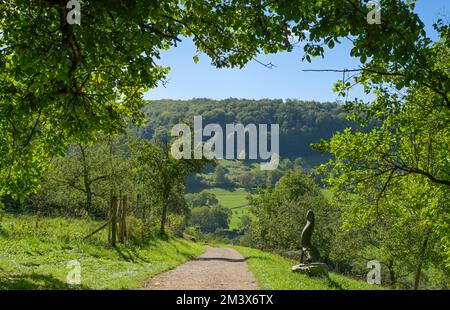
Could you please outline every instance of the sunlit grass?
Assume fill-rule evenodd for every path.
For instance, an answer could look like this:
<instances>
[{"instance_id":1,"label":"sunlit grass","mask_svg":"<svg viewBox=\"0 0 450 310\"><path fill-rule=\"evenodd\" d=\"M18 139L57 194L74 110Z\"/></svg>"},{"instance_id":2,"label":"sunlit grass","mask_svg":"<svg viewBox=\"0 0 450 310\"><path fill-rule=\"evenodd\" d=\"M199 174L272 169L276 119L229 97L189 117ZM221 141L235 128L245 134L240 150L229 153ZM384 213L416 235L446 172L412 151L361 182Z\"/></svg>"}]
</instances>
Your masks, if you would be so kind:
<instances>
[{"instance_id":1,"label":"sunlit grass","mask_svg":"<svg viewBox=\"0 0 450 310\"><path fill-rule=\"evenodd\" d=\"M272 290L364 290L383 289L379 286L371 285L362 280L357 280L333 273L329 273L329 277L311 277L292 272L290 267L299 263L293 260L287 259L277 255L251 248L236 246L232 246L244 256L251 272L253 273L261 289Z\"/></svg>"},{"instance_id":2,"label":"sunlit grass","mask_svg":"<svg viewBox=\"0 0 450 310\"><path fill-rule=\"evenodd\" d=\"M217 188L212 189L208 189L208 192L214 193L218 200L221 205L232 210L233 214L230 223L230 229L234 229L238 228L240 222L243 215L247 215L252 216L249 208L248 203L247 197L249 194L244 188L239 188L232 190Z\"/></svg>"},{"instance_id":3,"label":"sunlit grass","mask_svg":"<svg viewBox=\"0 0 450 310\"><path fill-rule=\"evenodd\" d=\"M27 216L8 216L1 222L0 237L0 289L139 289L147 279L156 274L176 266L202 253L203 249L200 245L184 240L175 238L161 239L155 238L150 240L144 245L136 245L128 244L112 247L107 244L107 230L103 231L87 241L81 240L87 233L100 226L100 222L83 220L55 218L41 220L36 228L36 218ZM72 260L77 260L81 265L81 285L75 286L67 284L66 277L69 270L66 264Z\"/></svg>"}]
</instances>

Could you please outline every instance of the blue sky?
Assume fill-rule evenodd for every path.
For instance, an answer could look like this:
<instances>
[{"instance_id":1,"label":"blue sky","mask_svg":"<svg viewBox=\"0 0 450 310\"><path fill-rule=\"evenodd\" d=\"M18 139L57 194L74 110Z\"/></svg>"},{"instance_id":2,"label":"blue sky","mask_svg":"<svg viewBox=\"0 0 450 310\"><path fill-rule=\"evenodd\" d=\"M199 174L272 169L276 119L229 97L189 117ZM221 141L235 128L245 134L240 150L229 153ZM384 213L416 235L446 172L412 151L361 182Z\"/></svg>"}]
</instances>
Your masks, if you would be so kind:
<instances>
[{"instance_id":1,"label":"blue sky","mask_svg":"<svg viewBox=\"0 0 450 310\"><path fill-rule=\"evenodd\" d=\"M193 42L189 39L185 39L177 47L163 52L159 64L172 67L168 77L170 81L165 87L161 86L148 92L145 96L146 99L187 99L202 97L218 99L231 98L229 97L258 99L265 98L297 99L323 101L334 101L339 98L332 90L333 83L340 78L343 74L324 72L302 72L303 69L333 69L354 68L358 66L358 60L349 57L350 44L344 42L333 49L326 52L324 59L319 58L313 59L312 63L302 62L301 58L303 54L301 46L290 53L281 53L273 55L260 55L257 59L265 63L272 62L277 68L269 69L254 61L250 62L244 69L217 69L210 64L210 59L205 55L201 55L199 63L195 64L192 57L196 54ZM435 34L431 26L434 21L445 16L450 18L450 0L418 0L416 10L421 18L426 23L428 35L435 39ZM351 93L351 98L364 96L360 90L356 90Z\"/></svg>"}]
</instances>

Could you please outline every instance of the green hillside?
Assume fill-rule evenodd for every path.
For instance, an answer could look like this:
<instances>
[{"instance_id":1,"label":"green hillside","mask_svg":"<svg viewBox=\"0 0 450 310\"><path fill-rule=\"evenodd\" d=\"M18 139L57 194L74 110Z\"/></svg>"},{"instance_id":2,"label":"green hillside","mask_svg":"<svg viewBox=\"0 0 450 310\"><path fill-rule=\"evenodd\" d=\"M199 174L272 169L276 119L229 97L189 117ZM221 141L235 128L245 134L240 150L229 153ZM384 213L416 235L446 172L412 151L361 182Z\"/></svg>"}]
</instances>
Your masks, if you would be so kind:
<instances>
[{"instance_id":1,"label":"green hillside","mask_svg":"<svg viewBox=\"0 0 450 310\"><path fill-rule=\"evenodd\" d=\"M247 124L280 124L280 154L282 158L293 158L301 157L306 158L309 165L314 166L324 162L328 158L311 149L310 144L317 143L322 139L328 139L336 132L355 125L346 119L347 114L342 106L337 103L294 100L272 100L268 99L256 100L230 98L223 100L200 98L188 100L156 100L145 106L144 111L150 121L146 125L144 129L140 130L142 135L146 138L151 138L161 134L160 128L170 129L176 123L189 123L193 121L193 117L201 115L203 119L203 125L214 123L221 125L224 129L226 124L234 124L238 123Z\"/></svg>"}]
</instances>

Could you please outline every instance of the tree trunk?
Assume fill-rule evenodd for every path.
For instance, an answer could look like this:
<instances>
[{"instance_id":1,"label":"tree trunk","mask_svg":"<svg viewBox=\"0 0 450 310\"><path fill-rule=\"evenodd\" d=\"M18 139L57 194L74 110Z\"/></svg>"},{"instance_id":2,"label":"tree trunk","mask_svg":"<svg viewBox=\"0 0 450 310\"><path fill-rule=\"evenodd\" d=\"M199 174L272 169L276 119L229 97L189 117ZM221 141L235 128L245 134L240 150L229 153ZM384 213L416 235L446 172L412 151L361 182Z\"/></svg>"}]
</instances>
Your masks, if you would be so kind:
<instances>
[{"instance_id":1,"label":"tree trunk","mask_svg":"<svg viewBox=\"0 0 450 310\"><path fill-rule=\"evenodd\" d=\"M111 235L112 223L111 225L112 219L112 189L110 192L110 207L108 217L109 217L108 234L108 244L111 244Z\"/></svg>"},{"instance_id":2,"label":"tree trunk","mask_svg":"<svg viewBox=\"0 0 450 310\"><path fill-rule=\"evenodd\" d=\"M430 234L430 229L428 229L422 244L419 255L419 260L415 275L414 284L414 290L418 290L420 282L421 275L423 264L425 260L428 243L429 238Z\"/></svg>"},{"instance_id":3,"label":"tree trunk","mask_svg":"<svg viewBox=\"0 0 450 310\"><path fill-rule=\"evenodd\" d=\"M152 218L151 209L151 205L148 203L143 207L149 212L145 212L147 213L146 218L147 216L146 221L146 225L148 225L148 228L151 228L151 222Z\"/></svg>"},{"instance_id":4,"label":"tree trunk","mask_svg":"<svg viewBox=\"0 0 450 310\"><path fill-rule=\"evenodd\" d=\"M88 165L87 164L86 156L84 148L80 145L79 146L81 155L83 170L83 178L85 190L86 200L86 208L87 210L91 210L92 202L92 198L93 194L91 188L91 183Z\"/></svg>"},{"instance_id":5,"label":"tree trunk","mask_svg":"<svg viewBox=\"0 0 450 310\"><path fill-rule=\"evenodd\" d=\"M423 262L424 261L420 260L418 266L416 270L414 284L414 290L418 290L420 281L422 266Z\"/></svg>"},{"instance_id":6,"label":"tree trunk","mask_svg":"<svg viewBox=\"0 0 450 310\"><path fill-rule=\"evenodd\" d=\"M36 217L35 228L37 229L39 228L40 220L40 210L38 209L36 213ZM0 218L0 223L2 219L2 218ZM2 215L0 216L2 217Z\"/></svg>"},{"instance_id":7,"label":"tree trunk","mask_svg":"<svg viewBox=\"0 0 450 310\"><path fill-rule=\"evenodd\" d=\"M121 193L119 199L118 216L118 238L120 243L123 243L124 240L123 235L124 237L123 228L123 197Z\"/></svg>"},{"instance_id":8,"label":"tree trunk","mask_svg":"<svg viewBox=\"0 0 450 310\"><path fill-rule=\"evenodd\" d=\"M145 238L145 216L146 218L145 209L145 204L142 205L141 216L141 240L143 241ZM136 210L139 210L141 209L140 204L141 196L139 193L137 196L136 206ZM138 212L140 211L136 211Z\"/></svg>"},{"instance_id":9,"label":"tree trunk","mask_svg":"<svg viewBox=\"0 0 450 310\"><path fill-rule=\"evenodd\" d=\"M166 220L167 222L167 217L168 203L169 195L168 191L166 191L163 196L163 206L161 218L160 234L163 235L167 234L166 233L165 230Z\"/></svg>"},{"instance_id":10,"label":"tree trunk","mask_svg":"<svg viewBox=\"0 0 450 310\"><path fill-rule=\"evenodd\" d=\"M121 220L122 232L122 243L127 237L127 229L126 224L127 206L127 197L125 194L122 199L122 216Z\"/></svg>"},{"instance_id":11,"label":"tree trunk","mask_svg":"<svg viewBox=\"0 0 450 310\"><path fill-rule=\"evenodd\" d=\"M388 261L387 266L389 273L389 277L390 285L394 288L396 284L396 275L394 267L394 260L392 259Z\"/></svg>"}]
</instances>

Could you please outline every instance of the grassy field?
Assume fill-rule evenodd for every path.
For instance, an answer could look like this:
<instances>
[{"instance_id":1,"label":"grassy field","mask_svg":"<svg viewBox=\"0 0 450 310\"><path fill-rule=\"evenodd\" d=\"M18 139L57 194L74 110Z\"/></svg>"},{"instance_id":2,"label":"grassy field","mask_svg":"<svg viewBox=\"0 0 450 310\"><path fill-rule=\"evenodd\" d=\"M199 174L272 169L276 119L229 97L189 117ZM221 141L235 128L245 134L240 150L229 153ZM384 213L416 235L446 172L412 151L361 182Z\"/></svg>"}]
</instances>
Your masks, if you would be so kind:
<instances>
[{"instance_id":1,"label":"grassy field","mask_svg":"<svg viewBox=\"0 0 450 310\"><path fill-rule=\"evenodd\" d=\"M133 289L140 288L144 282L152 276L165 270L170 269L202 253L204 249L199 245L185 240L172 238L164 239L153 239L144 246L120 245L114 248L107 245L107 232L103 231L88 241L83 241L82 237L100 226L100 222L80 220L71 220L59 218L45 219L41 220L37 229L35 217L23 216L6 216L0 223L0 290L9 289ZM67 265L70 260L77 260L81 266L81 285L76 286L67 284L66 279L69 270Z\"/></svg>"},{"instance_id":2,"label":"grassy field","mask_svg":"<svg viewBox=\"0 0 450 310\"><path fill-rule=\"evenodd\" d=\"M249 211L248 202L246 198L249 193L243 188L238 188L234 190L230 190L218 188L211 189L206 190L214 194L215 194L220 204L225 207L231 209L233 213L230 224L230 229L234 229L238 228L241 219L243 215L252 215Z\"/></svg>"},{"instance_id":3,"label":"grassy field","mask_svg":"<svg viewBox=\"0 0 450 310\"><path fill-rule=\"evenodd\" d=\"M238 188L234 190L230 190L218 188L214 188L212 189L208 189L207 191L212 193L216 196L219 201L221 205L227 208L233 208L245 206L249 203L246 198L248 194L243 188Z\"/></svg>"},{"instance_id":4,"label":"grassy field","mask_svg":"<svg viewBox=\"0 0 450 310\"><path fill-rule=\"evenodd\" d=\"M245 258L250 270L254 275L258 282L261 289L276 290L365 290L382 289L382 287L368 284L365 281L352 279L338 274L330 273L328 278L324 277L320 278L313 278L295 273L291 271L291 267L299 262L255 249L237 246L231 246L240 252Z\"/></svg>"}]
</instances>

